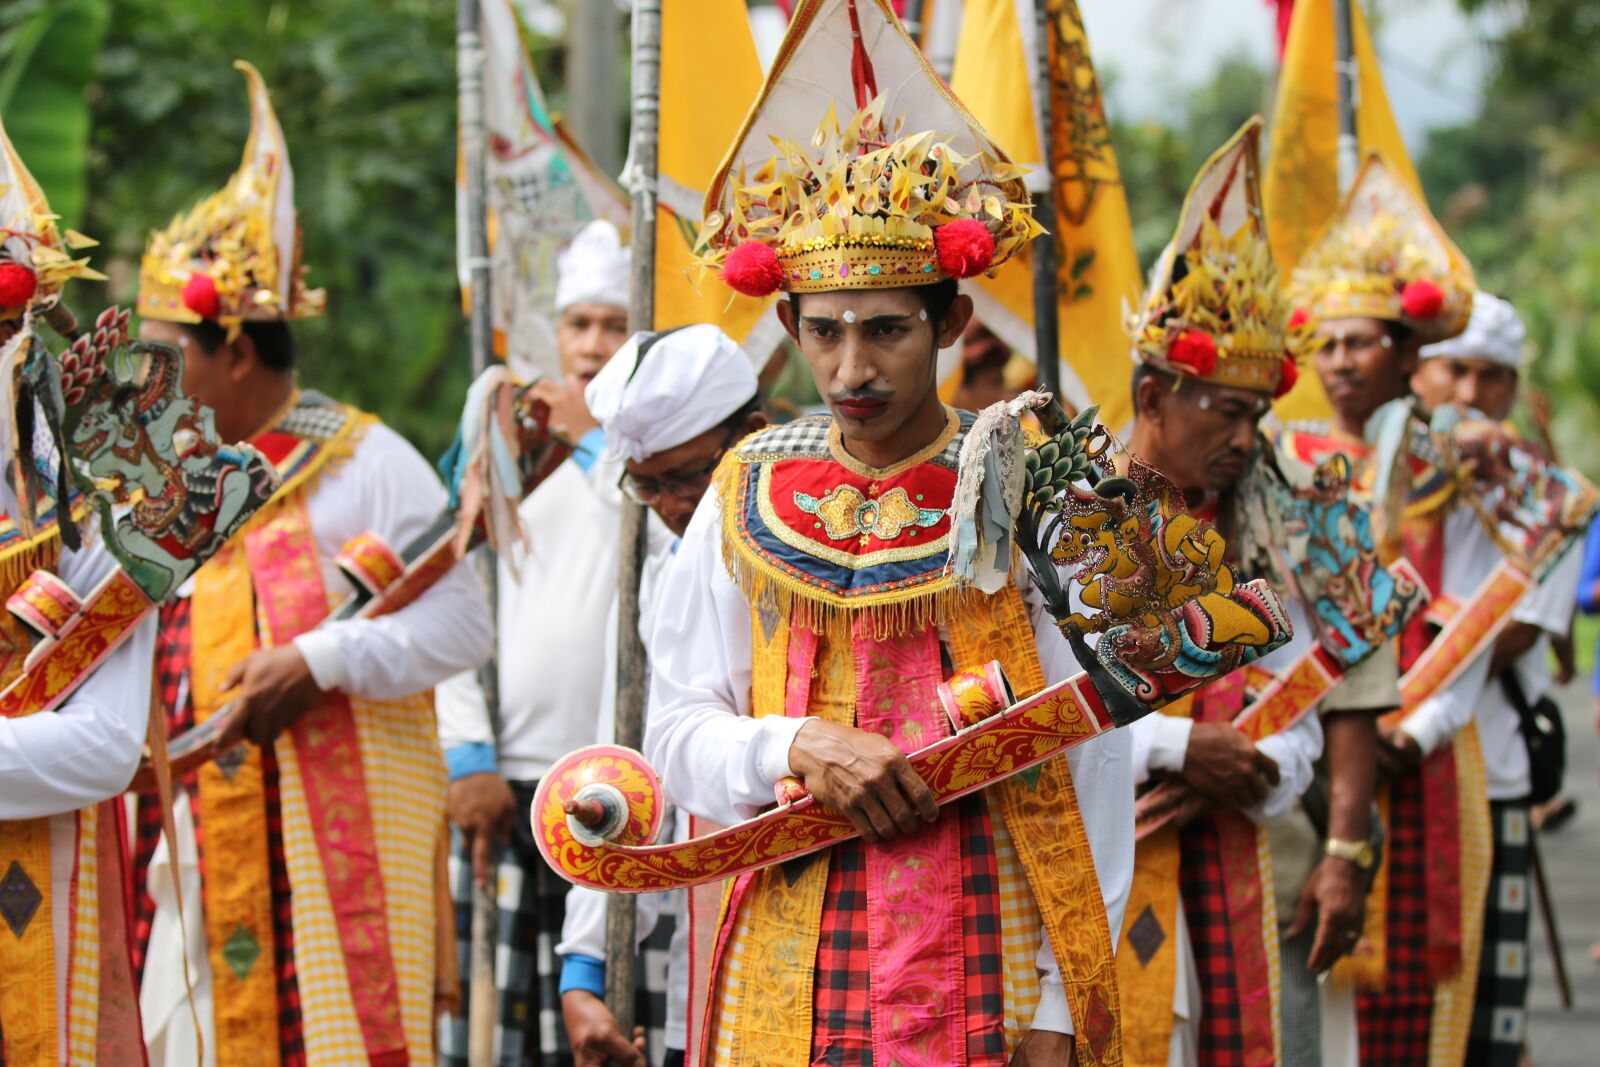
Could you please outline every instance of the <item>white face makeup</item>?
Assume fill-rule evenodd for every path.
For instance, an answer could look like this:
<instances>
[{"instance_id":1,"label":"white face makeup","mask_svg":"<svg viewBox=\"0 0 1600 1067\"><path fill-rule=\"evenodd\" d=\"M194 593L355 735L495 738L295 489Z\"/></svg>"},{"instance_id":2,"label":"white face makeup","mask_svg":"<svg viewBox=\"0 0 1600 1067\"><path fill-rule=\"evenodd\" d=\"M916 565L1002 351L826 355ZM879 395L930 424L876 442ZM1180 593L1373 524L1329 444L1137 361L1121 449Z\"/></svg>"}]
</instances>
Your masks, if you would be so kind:
<instances>
[{"instance_id":1,"label":"white face makeup","mask_svg":"<svg viewBox=\"0 0 1600 1067\"><path fill-rule=\"evenodd\" d=\"M842 314L843 321L847 324L854 324L857 320L857 313L853 310L845 310Z\"/></svg>"},{"instance_id":2,"label":"white face makeup","mask_svg":"<svg viewBox=\"0 0 1600 1067\"><path fill-rule=\"evenodd\" d=\"M919 310L918 315L920 321L924 322L928 321L928 311L924 308Z\"/></svg>"}]
</instances>

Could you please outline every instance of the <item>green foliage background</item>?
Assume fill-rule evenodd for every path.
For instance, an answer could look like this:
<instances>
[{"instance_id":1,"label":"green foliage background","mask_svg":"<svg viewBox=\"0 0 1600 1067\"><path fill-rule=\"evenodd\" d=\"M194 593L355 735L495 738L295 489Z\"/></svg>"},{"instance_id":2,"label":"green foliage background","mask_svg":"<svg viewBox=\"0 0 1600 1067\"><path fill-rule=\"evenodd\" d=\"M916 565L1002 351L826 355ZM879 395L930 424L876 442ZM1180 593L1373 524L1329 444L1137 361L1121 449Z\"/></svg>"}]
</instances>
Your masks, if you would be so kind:
<instances>
[{"instance_id":1,"label":"green foliage background","mask_svg":"<svg viewBox=\"0 0 1600 1067\"><path fill-rule=\"evenodd\" d=\"M446 0L6 0L0 4L0 115L68 223L104 241L94 260L112 277L105 287L77 286L70 298L82 314L109 299L132 300L139 256L147 232L222 183L236 165L248 125L244 85L230 63L241 56L258 65L272 88L293 155L310 282L329 289L329 315L299 325L303 381L377 412L432 454L448 439L470 364L454 273L455 3ZM1564 459L1600 476L1592 428L1600 414L1600 239L1600 99L1594 77L1600 30L1593 0L1456 0L1468 12L1496 6L1512 12L1479 117L1462 127L1435 131L1417 158L1431 202L1473 261L1483 285L1510 297L1524 313L1536 357L1528 377L1555 399L1555 435ZM1114 130L1142 261L1151 262L1169 236L1187 184L1208 154L1254 112L1270 110L1268 75L1242 55L1225 60L1210 83L1178 94L1167 120L1116 124ZM533 58L553 107L561 108L565 56L558 42L532 40Z\"/></svg>"}]
</instances>

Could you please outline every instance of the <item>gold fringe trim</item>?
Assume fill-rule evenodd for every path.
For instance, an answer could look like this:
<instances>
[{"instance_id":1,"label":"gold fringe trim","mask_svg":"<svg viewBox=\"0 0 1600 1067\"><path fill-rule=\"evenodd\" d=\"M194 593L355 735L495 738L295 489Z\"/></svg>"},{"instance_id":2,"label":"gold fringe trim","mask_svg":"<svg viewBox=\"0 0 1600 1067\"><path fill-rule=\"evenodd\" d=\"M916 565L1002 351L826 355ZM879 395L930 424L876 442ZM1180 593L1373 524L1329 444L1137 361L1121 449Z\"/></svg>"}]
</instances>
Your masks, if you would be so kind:
<instances>
[{"instance_id":1,"label":"gold fringe trim","mask_svg":"<svg viewBox=\"0 0 1600 1067\"><path fill-rule=\"evenodd\" d=\"M57 522L22 539L0 552L0 583L7 591L14 591L36 570L55 572L59 569L62 550L59 516ZM72 510L69 520L82 529L91 511L81 497L79 503ZM93 530L82 530L86 539L93 536Z\"/></svg>"}]
</instances>

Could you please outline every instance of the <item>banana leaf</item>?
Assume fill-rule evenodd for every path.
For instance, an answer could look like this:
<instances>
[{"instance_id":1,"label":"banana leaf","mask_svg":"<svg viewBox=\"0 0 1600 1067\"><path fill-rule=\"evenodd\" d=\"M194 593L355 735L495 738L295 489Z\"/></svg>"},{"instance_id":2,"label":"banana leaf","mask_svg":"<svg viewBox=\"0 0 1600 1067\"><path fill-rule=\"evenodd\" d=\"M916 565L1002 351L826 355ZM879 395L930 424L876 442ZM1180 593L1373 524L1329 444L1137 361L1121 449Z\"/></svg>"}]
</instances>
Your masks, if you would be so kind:
<instances>
[{"instance_id":1,"label":"banana leaf","mask_svg":"<svg viewBox=\"0 0 1600 1067\"><path fill-rule=\"evenodd\" d=\"M24 0L2 20L7 24L0 35L0 113L14 145L42 187L52 207L67 226L80 226L85 208L90 117L88 90L109 18L108 0L47 0L35 4Z\"/></svg>"}]
</instances>

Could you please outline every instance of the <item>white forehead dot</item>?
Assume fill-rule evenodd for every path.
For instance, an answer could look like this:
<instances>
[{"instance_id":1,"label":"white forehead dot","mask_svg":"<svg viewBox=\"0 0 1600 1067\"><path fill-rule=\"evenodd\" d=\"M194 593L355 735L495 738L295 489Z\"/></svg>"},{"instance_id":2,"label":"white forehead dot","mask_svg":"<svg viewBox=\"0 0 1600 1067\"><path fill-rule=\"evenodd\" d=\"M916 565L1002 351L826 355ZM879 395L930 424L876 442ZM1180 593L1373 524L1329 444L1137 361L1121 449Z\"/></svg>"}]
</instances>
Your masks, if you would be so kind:
<instances>
[{"instance_id":1,"label":"white forehead dot","mask_svg":"<svg viewBox=\"0 0 1600 1067\"><path fill-rule=\"evenodd\" d=\"M919 310L918 316L920 321L924 322L928 321L928 313L925 307Z\"/></svg>"},{"instance_id":2,"label":"white forehead dot","mask_svg":"<svg viewBox=\"0 0 1600 1067\"><path fill-rule=\"evenodd\" d=\"M845 310L842 315L843 321L847 324L854 324L857 320L857 314L852 310Z\"/></svg>"}]
</instances>

